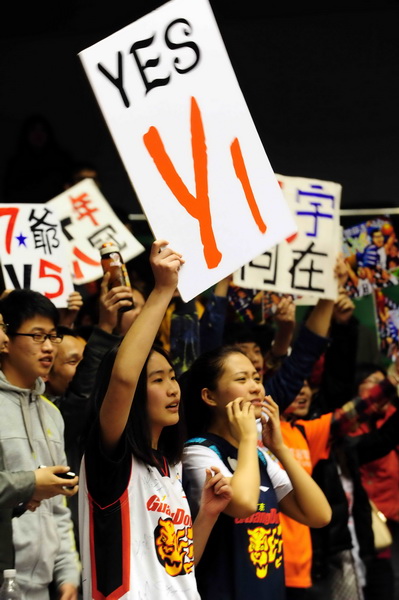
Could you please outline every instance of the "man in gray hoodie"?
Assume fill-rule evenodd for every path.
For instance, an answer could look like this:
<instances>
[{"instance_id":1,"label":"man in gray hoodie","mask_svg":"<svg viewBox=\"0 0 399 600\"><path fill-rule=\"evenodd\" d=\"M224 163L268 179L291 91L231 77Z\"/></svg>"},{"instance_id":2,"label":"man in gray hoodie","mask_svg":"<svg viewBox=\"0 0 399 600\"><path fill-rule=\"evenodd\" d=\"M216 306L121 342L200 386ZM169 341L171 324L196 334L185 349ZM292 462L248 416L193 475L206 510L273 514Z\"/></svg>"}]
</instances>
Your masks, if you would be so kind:
<instances>
[{"instance_id":1,"label":"man in gray hoodie","mask_svg":"<svg viewBox=\"0 0 399 600\"><path fill-rule=\"evenodd\" d=\"M34 471L41 465L67 465L64 448L64 423L59 410L42 396L45 386L43 379L47 376L54 359L57 345L62 339L57 330L59 314L54 304L40 293L29 290L14 290L0 301L0 312L8 326L8 341L1 354L0 389L0 443L5 471ZM73 529L70 511L60 495L41 500L35 511L28 510L11 521L18 582L22 588L23 600L49 600L49 585L53 582L57 589L59 600L76 600L80 575L80 565L74 542Z\"/></svg>"},{"instance_id":2,"label":"man in gray hoodie","mask_svg":"<svg viewBox=\"0 0 399 600\"><path fill-rule=\"evenodd\" d=\"M71 489L65 489L65 480L55 474L67 472L68 468L60 465L42 468L31 471L20 471L14 472L4 471L4 465L2 451L0 446L0 585L3 580L3 570L14 567L14 553L12 539L12 519L15 510L19 515L26 510L34 511L42 500L61 494L69 496L75 495L78 489L77 484ZM8 342L7 327L0 313L0 353ZM77 483L77 477L68 483Z\"/></svg>"}]
</instances>

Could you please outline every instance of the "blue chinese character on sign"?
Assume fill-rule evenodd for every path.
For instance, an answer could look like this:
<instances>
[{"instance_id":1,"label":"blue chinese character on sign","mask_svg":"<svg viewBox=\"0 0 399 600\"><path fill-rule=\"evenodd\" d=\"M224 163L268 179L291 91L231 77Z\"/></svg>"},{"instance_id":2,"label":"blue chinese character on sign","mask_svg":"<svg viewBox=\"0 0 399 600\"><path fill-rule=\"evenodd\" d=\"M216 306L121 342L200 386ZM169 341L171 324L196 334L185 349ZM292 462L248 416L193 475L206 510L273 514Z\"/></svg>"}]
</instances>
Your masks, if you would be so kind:
<instances>
[{"instance_id":1,"label":"blue chinese character on sign","mask_svg":"<svg viewBox=\"0 0 399 600\"><path fill-rule=\"evenodd\" d=\"M318 229L319 219L333 219L333 214L326 209L322 209L325 205L325 201L329 202L331 211L334 207L335 197L331 194L322 193L323 186L318 185L310 185L312 191L298 190L297 195L297 202L302 203L308 201L308 208L303 210L297 210L295 215L310 217L313 219L313 229L304 233L308 236L317 238L318 234Z\"/></svg>"}]
</instances>

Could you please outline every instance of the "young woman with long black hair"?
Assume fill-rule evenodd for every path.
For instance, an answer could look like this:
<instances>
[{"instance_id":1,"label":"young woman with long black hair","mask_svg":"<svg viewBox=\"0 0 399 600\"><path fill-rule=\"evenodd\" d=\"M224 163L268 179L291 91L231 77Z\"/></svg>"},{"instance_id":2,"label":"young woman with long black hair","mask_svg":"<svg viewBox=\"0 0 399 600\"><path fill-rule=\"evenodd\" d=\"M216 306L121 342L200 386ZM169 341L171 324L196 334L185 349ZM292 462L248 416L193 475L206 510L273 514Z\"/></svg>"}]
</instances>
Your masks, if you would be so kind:
<instances>
[{"instance_id":1,"label":"young woman with long black hair","mask_svg":"<svg viewBox=\"0 0 399 600\"><path fill-rule=\"evenodd\" d=\"M105 598L136 600L162 598L193 600L199 599L194 571L215 521L231 497L230 487L216 466L206 469L200 509L194 524L182 484L181 457L184 440L184 424L181 418L180 391L171 362L163 349L152 346L160 324L177 285L179 269L184 262L181 255L168 248L166 241L158 240L152 244L150 262L154 275L155 285L142 310L130 327L119 346L105 357L100 368L93 399L97 414L87 439L81 470L80 532L83 567L83 595L85 600Z\"/></svg>"}]
</instances>

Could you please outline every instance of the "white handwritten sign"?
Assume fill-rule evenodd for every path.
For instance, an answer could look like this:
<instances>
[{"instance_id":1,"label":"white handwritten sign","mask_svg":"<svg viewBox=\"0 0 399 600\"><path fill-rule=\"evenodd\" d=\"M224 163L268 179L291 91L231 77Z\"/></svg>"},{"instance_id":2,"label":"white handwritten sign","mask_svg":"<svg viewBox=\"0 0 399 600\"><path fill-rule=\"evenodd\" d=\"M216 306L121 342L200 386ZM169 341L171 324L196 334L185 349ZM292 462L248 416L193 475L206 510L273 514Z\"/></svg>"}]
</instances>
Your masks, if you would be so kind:
<instances>
[{"instance_id":1,"label":"white handwritten sign","mask_svg":"<svg viewBox=\"0 0 399 600\"><path fill-rule=\"evenodd\" d=\"M337 281L334 276L334 268L337 257L342 248L339 214L342 186L337 183L307 178L301 178L277 175L283 192L297 223L298 231L292 238L263 253L234 273L233 280L235 284L245 288L275 291L308 297L337 299Z\"/></svg>"},{"instance_id":2,"label":"white handwritten sign","mask_svg":"<svg viewBox=\"0 0 399 600\"><path fill-rule=\"evenodd\" d=\"M74 284L82 284L90 282L102 277L103 272L101 267L99 249L104 242L113 241L118 245L125 263L144 251L144 247L132 234L116 215L94 181L88 177L45 204L56 213L61 223L64 236L68 242L70 265Z\"/></svg>"},{"instance_id":3,"label":"white handwritten sign","mask_svg":"<svg viewBox=\"0 0 399 600\"><path fill-rule=\"evenodd\" d=\"M156 238L166 239L173 248L182 253L186 261L179 276L179 291L184 301L188 301L253 258L295 233L297 227L271 167L236 78L208 0L171 0L147 15L96 44L82 51L79 56L141 205Z\"/></svg>"},{"instance_id":4,"label":"white handwritten sign","mask_svg":"<svg viewBox=\"0 0 399 600\"><path fill-rule=\"evenodd\" d=\"M68 247L65 241L57 215L45 204L5 204L0 204L0 254L2 273L6 289L16 289L27 288L40 292L53 301L57 307L66 307L69 294L74 290L70 272L68 257Z\"/></svg>"}]
</instances>

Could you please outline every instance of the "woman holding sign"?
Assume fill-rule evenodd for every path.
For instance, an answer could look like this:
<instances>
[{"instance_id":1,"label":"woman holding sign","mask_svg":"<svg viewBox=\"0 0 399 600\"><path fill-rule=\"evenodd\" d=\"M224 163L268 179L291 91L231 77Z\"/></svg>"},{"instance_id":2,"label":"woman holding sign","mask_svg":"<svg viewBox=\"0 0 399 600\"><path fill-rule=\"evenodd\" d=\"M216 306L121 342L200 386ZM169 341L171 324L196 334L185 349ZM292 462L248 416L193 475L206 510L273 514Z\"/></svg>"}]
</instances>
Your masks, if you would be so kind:
<instances>
[{"instance_id":1,"label":"woman holding sign","mask_svg":"<svg viewBox=\"0 0 399 600\"><path fill-rule=\"evenodd\" d=\"M153 242L150 259L155 285L142 310L130 327L119 346L105 356L100 369L93 399L98 413L88 436L81 468L80 531L83 568L83 595L85 600L101 597L133 600L168 597L184 600L199 600L194 570L215 521L231 497L231 489L217 467L206 469L200 509L194 524L181 480L181 454L184 438L180 413L180 391L171 362L163 350L152 346L161 322L177 285L178 272L184 261L180 255L167 247L167 242L160 240Z\"/></svg>"}]
</instances>

